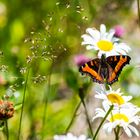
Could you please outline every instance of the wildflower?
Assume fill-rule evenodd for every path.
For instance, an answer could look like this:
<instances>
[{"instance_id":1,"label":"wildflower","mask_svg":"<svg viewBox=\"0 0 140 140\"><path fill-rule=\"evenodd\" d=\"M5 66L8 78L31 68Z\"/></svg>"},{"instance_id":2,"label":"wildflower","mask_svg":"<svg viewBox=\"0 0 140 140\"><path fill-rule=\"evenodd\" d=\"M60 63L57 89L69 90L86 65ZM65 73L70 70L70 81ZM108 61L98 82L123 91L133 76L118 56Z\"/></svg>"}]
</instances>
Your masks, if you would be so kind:
<instances>
[{"instance_id":1,"label":"wildflower","mask_svg":"<svg viewBox=\"0 0 140 140\"><path fill-rule=\"evenodd\" d=\"M106 57L116 55L125 55L130 51L130 47L124 43L119 43L119 38L114 37L115 31L113 30L108 31L110 32L106 32L106 28L104 24L101 24L100 27L100 31L96 30L98 29L92 28L87 28L86 32L88 33L83 35L82 36L83 40L82 45L87 45L87 50L92 49L96 50L98 51L98 55L99 59L104 53L106 56Z\"/></svg>"},{"instance_id":2,"label":"wildflower","mask_svg":"<svg viewBox=\"0 0 140 140\"><path fill-rule=\"evenodd\" d=\"M4 100L0 100L0 120L8 119L12 117L14 113L14 107L12 102Z\"/></svg>"},{"instance_id":3,"label":"wildflower","mask_svg":"<svg viewBox=\"0 0 140 140\"><path fill-rule=\"evenodd\" d=\"M132 104L127 101L130 101L132 98L132 96L123 96L123 93L119 91L121 90L119 89L115 90L117 91L113 90L112 89L113 88L109 87L111 89L108 90L102 89L102 91L101 92L97 92L97 95L96 93L95 98L102 99L102 100L110 105L113 105L111 104L119 106L123 106L127 107L127 105L130 106L130 105L134 106Z\"/></svg>"},{"instance_id":4,"label":"wildflower","mask_svg":"<svg viewBox=\"0 0 140 140\"><path fill-rule=\"evenodd\" d=\"M124 35L125 31L123 27L120 25L118 25L114 27L115 32L114 35L115 37L119 37L120 38Z\"/></svg>"},{"instance_id":5,"label":"wildflower","mask_svg":"<svg viewBox=\"0 0 140 140\"><path fill-rule=\"evenodd\" d=\"M74 57L74 61L77 66L80 66L89 61L91 60L84 55L80 54L81 55L77 55Z\"/></svg>"},{"instance_id":6,"label":"wildflower","mask_svg":"<svg viewBox=\"0 0 140 140\"><path fill-rule=\"evenodd\" d=\"M80 135L79 137L72 135L74 134L69 133L65 135L56 135L54 136L54 140L92 140L88 138L84 135Z\"/></svg>"},{"instance_id":7,"label":"wildflower","mask_svg":"<svg viewBox=\"0 0 140 140\"><path fill-rule=\"evenodd\" d=\"M132 131L137 136L139 136L139 132L138 131L132 124L134 124L138 125L140 121L140 116L137 115L137 114L140 110L140 108L136 107L135 108L131 108L131 105L130 107L126 109L127 108L121 108L112 110L110 114L108 115L107 120L108 122L105 123L103 127L103 128L107 133L111 133L113 129L116 129L114 128L118 127L122 128L129 137L133 136L132 135ZM94 120L97 118L104 118L107 112L108 112L109 106L108 104L103 104L103 108L105 109L97 108L96 110L95 117L93 117L93 121Z\"/></svg>"}]
</instances>

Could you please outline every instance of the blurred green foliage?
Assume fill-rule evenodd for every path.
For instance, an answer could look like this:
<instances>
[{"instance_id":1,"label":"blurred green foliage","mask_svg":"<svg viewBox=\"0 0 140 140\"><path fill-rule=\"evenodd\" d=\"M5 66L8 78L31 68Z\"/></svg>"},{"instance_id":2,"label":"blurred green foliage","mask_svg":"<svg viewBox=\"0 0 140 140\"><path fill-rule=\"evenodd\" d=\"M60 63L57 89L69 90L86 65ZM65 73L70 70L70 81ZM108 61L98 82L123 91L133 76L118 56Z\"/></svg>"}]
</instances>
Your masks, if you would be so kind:
<instances>
[{"instance_id":1,"label":"blurred green foliage","mask_svg":"<svg viewBox=\"0 0 140 140\"><path fill-rule=\"evenodd\" d=\"M25 83L25 80L28 68L30 67L30 71L28 83L22 126L22 139L40 139L43 135L45 139L51 139L56 134L60 134L64 133L70 121L75 108L79 101L77 94L80 87L84 87L86 92L91 92L91 83L88 78L81 78L78 72L78 68L74 62L73 57L77 54L83 54L91 56L91 58L95 58L95 52L87 52L83 46L81 46L81 35L85 32L85 28L94 26L98 28L101 23L106 24L108 28L112 27L117 24L121 24L122 21L129 21L129 17L131 13L132 0L70 0L72 1L64 0L9 0L2 0L0 3L0 51L3 52L0 63L2 71L0 75L1 96L5 95L15 95L16 97L14 102L20 106L22 99L23 91ZM10 139L12 140L16 139L18 130L20 110L15 112L14 117L9 120L9 125ZM120 85L124 85L124 91L129 92L127 88L131 82L130 80L134 77L132 74L134 66L130 67L124 70L121 76ZM1 132L0 140L4 138ZM139 78L136 83L140 82ZM132 78L128 78L130 74Z\"/></svg>"}]
</instances>

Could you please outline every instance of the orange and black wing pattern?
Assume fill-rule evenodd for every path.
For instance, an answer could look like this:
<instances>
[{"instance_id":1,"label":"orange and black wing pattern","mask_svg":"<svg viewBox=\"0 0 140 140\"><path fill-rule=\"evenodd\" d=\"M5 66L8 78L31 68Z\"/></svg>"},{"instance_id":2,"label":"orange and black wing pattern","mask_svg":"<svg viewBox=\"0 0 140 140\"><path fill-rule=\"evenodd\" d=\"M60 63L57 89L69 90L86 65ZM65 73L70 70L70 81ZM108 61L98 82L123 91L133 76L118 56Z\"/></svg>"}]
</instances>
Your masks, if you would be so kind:
<instances>
[{"instance_id":1,"label":"orange and black wing pattern","mask_svg":"<svg viewBox=\"0 0 140 140\"><path fill-rule=\"evenodd\" d=\"M119 55L121 56L110 56L106 58L106 61L108 65L110 65L108 68L109 74L107 79L106 80L108 84L111 84L118 80L118 78L123 68L127 63L128 65L131 59L129 56L123 55Z\"/></svg>"},{"instance_id":2,"label":"orange and black wing pattern","mask_svg":"<svg viewBox=\"0 0 140 140\"><path fill-rule=\"evenodd\" d=\"M80 66L79 70L82 74L86 74L90 76L93 80L94 82L103 83L104 81L104 80L100 74L100 70L101 66L100 63L100 59L96 58L97 59L94 59L88 62L81 66Z\"/></svg>"}]
</instances>

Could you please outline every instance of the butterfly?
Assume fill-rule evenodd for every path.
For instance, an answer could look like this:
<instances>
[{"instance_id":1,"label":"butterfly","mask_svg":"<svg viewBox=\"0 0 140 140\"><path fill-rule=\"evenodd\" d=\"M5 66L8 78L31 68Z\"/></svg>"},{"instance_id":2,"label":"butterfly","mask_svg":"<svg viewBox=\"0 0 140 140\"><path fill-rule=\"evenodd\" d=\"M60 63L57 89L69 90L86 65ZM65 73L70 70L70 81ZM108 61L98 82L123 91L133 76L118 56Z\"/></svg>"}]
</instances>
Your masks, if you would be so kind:
<instances>
[{"instance_id":1,"label":"butterfly","mask_svg":"<svg viewBox=\"0 0 140 140\"><path fill-rule=\"evenodd\" d=\"M85 74L89 75L93 80L93 81L98 83L101 84L106 83L110 85L119 80L118 79L118 78L123 68L127 63L128 65L131 59L130 57L126 55L110 56L106 58L105 57L103 54L101 57L101 59L97 58L90 61L86 63L81 66L80 65L79 71L83 74L81 75Z\"/></svg>"}]
</instances>

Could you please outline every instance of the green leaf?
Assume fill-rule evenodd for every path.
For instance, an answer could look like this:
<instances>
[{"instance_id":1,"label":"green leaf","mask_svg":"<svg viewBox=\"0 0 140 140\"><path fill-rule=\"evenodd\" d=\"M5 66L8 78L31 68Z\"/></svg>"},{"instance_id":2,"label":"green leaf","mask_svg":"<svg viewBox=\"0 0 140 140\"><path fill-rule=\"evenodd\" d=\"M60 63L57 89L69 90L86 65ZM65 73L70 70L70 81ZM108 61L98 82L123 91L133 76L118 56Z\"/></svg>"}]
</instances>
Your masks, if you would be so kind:
<instances>
[{"instance_id":1,"label":"green leaf","mask_svg":"<svg viewBox=\"0 0 140 140\"><path fill-rule=\"evenodd\" d=\"M20 104L16 104L14 107L15 110L19 110L22 106L22 103L18 103Z\"/></svg>"},{"instance_id":2,"label":"green leaf","mask_svg":"<svg viewBox=\"0 0 140 140\"><path fill-rule=\"evenodd\" d=\"M68 86L74 90L74 91L78 91L78 85L77 74L73 71L71 69L67 69L65 75L66 81Z\"/></svg>"}]
</instances>

